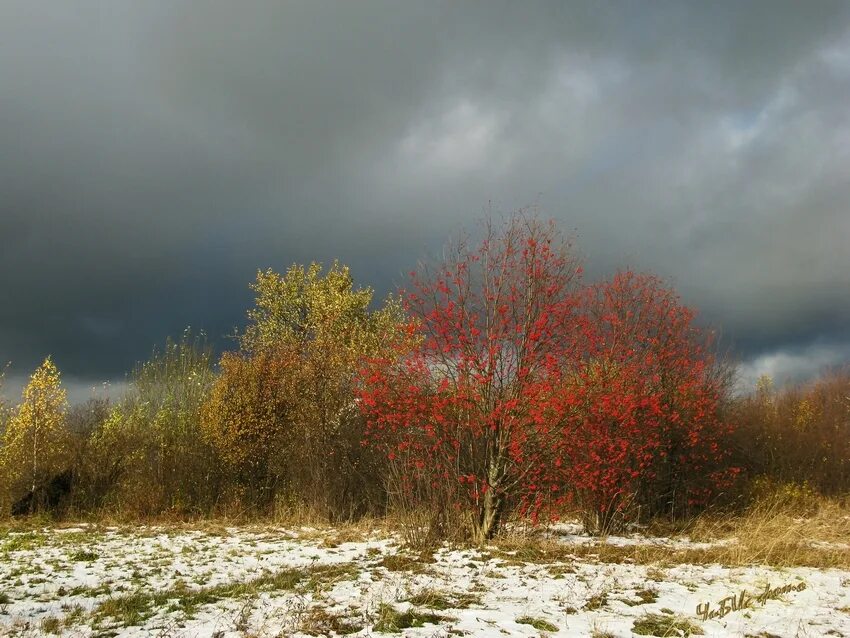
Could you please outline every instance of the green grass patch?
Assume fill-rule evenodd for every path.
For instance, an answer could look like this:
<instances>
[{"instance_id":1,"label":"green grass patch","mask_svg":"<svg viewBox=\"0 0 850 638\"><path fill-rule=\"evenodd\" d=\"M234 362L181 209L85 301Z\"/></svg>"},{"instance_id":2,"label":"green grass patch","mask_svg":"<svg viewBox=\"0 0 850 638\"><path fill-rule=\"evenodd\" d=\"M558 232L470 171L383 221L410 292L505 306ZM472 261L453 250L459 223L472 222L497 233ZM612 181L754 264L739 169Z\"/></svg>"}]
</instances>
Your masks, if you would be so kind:
<instances>
[{"instance_id":1,"label":"green grass patch","mask_svg":"<svg viewBox=\"0 0 850 638\"><path fill-rule=\"evenodd\" d=\"M93 529L92 530L74 531L58 533L53 536L53 545L65 547L78 547L82 545L90 545L99 542L104 539L104 534Z\"/></svg>"},{"instance_id":2,"label":"green grass patch","mask_svg":"<svg viewBox=\"0 0 850 638\"><path fill-rule=\"evenodd\" d=\"M662 614L647 614L634 621L632 629L633 633L640 635L664 637L685 637L693 635L701 635L704 633L701 627L684 618L678 618Z\"/></svg>"},{"instance_id":3,"label":"green grass patch","mask_svg":"<svg viewBox=\"0 0 850 638\"><path fill-rule=\"evenodd\" d=\"M79 550L71 555L70 558L72 561L81 562L91 562L99 558L98 554L91 551L85 550Z\"/></svg>"},{"instance_id":4,"label":"green grass patch","mask_svg":"<svg viewBox=\"0 0 850 638\"><path fill-rule=\"evenodd\" d=\"M374 631L384 633L399 633L402 629L422 627L428 624L439 624L446 621L454 620L454 618L438 614L428 612L424 612L413 609L402 612L398 610L390 604L382 603L378 609L377 620L374 626Z\"/></svg>"},{"instance_id":5,"label":"green grass patch","mask_svg":"<svg viewBox=\"0 0 850 638\"><path fill-rule=\"evenodd\" d=\"M139 592L132 594L110 598L99 604L95 610L94 615L95 620L99 625L102 620L110 619L125 627L140 625L153 614L151 607L155 597Z\"/></svg>"},{"instance_id":6,"label":"green grass patch","mask_svg":"<svg viewBox=\"0 0 850 638\"><path fill-rule=\"evenodd\" d=\"M545 619L529 616L523 616L516 619L517 624L527 624L539 631L552 632L558 632L558 627Z\"/></svg>"},{"instance_id":7,"label":"green grass patch","mask_svg":"<svg viewBox=\"0 0 850 638\"><path fill-rule=\"evenodd\" d=\"M33 550L45 545L47 541L47 537L43 534L35 532L25 532L21 533L12 533L8 534L0 550L3 552L26 551Z\"/></svg>"},{"instance_id":8,"label":"green grass patch","mask_svg":"<svg viewBox=\"0 0 850 638\"><path fill-rule=\"evenodd\" d=\"M82 585L76 586L66 591L64 587L60 587L57 592L61 596L67 595L72 596L80 596L94 598L109 595L112 593L112 589L109 583L104 582L95 587L90 587Z\"/></svg>"},{"instance_id":9,"label":"green grass patch","mask_svg":"<svg viewBox=\"0 0 850 638\"><path fill-rule=\"evenodd\" d=\"M158 609L164 608L170 612L181 612L185 618L192 618L199 608L225 599L238 598L257 593L298 589L316 592L330 580L352 579L357 573L355 565L346 563L337 565L321 566L305 569L287 569L266 573L244 582L226 583L207 588L190 589L182 582L166 591L150 593L140 591L110 598L98 605L94 612L95 619L101 624L110 620L124 626L133 626L139 624L156 613Z\"/></svg>"}]
</instances>

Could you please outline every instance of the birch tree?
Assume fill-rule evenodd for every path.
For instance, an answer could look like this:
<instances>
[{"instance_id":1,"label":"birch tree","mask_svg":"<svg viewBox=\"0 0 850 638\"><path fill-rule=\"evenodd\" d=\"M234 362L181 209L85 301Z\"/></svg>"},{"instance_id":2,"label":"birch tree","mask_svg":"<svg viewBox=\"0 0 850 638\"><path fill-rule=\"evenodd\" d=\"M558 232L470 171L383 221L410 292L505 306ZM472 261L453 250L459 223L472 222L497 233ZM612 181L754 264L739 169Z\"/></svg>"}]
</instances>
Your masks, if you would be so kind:
<instances>
[{"instance_id":1,"label":"birch tree","mask_svg":"<svg viewBox=\"0 0 850 638\"><path fill-rule=\"evenodd\" d=\"M3 463L12 479L24 484L29 489L35 490L39 483L52 473L59 470L67 448L67 432L65 426L65 415L68 406L66 391L61 385L60 373L49 355L32 375L22 394L21 403L13 412L3 437L2 456Z\"/></svg>"}]
</instances>

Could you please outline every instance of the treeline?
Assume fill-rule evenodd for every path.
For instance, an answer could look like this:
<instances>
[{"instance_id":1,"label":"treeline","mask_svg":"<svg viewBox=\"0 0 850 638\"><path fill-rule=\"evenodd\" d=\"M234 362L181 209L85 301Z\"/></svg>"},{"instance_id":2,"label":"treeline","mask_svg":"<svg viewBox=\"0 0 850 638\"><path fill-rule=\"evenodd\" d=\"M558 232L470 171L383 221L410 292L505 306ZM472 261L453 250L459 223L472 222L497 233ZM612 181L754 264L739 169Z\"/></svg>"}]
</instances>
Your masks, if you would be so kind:
<instances>
[{"instance_id":1,"label":"treeline","mask_svg":"<svg viewBox=\"0 0 850 638\"><path fill-rule=\"evenodd\" d=\"M806 383L776 389L768 376L760 379L754 393L736 399L730 406L730 416L736 426L732 439L734 461L747 470L747 489L751 490L773 485L784 489L792 496L796 493L817 493L827 496L844 496L850 494L850 369L842 368L824 372L820 377Z\"/></svg>"},{"instance_id":2,"label":"treeline","mask_svg":"<svg viewBox=\"0 0 850 638\"><path fill-rule=\"evenodd\" d=\"M508 517L535 520L578 511L591 531L601 532L659 517L683 518L712 505L736 506L767 484L786 484L831 495L850 491L850 376L838 372L806 386L776 391L764 383L749 397L732 396L733 367L717 355L712 333L695 324L695 316L659 278L624 271L603 282L587 283L572 245L554 225L520 213L498 225L486 224L479 244L457 241L446 249L443 261L412 273L409 287L377 305L370 289L356 287L346 266L293 266L283 275L260 271L254 284L255 302L236 350L215 359L202 334L170 341L130 375L128 391L114 402L102 398L69 408L56 367L49 357L33 374L17 406L0 406L0 505L5 511L128 517L306 515L332 521L397 512L417 515L433 534L490 538Z\"/></svg>"},{"instance_id":3,"label":"treeline","mask_svg":"<svg viewBox=\"0 0 850 638\"><path fill-rule=\"evenodd\" d=\"M56 368L50 358L34 373L19 406L9 412L0 457L3 479L2 499L5 512L28 491L49 484L51 478L71 467L74 487L64 505L74 511L145 517L162 515L215 516L269 513L286 509L309 509L311 515L335 520L380 513L386 506L380 453L362 446L364 420L353 399L357 363L390 344L402 316L401 306L391 299L381 309L371 309L372 290L356 289L348 269L335 264L325 273L319 265L291 267L283 277L271 271L261 272L252 286L257 298L236 352L226 352L217 362L203 335L184 334L178 341L170 341L130 375L128 391L115 403L99 398L69 410ZM47 488L39 500L50 500Z\"/></svg>"}]
</instances>

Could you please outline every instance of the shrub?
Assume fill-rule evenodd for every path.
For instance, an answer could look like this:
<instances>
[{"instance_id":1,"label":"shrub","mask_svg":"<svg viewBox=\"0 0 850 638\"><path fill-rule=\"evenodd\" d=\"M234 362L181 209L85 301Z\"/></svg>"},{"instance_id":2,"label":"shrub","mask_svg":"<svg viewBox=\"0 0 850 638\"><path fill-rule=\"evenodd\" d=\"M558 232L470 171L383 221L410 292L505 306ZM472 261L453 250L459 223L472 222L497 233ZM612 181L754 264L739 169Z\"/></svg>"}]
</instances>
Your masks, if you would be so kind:
<instances>
[{"instance_id":1,"label":"shrub","mask_svg":"<svg viewBox=\"0 0 850 638\"><path fill-rule=\"evenodd\" d=\"M680 517L707 503L737 472L728 466L730 425L720 417L730 378L727 367L712 354L712 334L694 325L694 311L682 305L676 295L656 277L621 271L610 280L589 288L584 306L588 316L584 326L582 364L565 377L556 412L563 432L557 440L558 459L563 471L562 483L584 511L586 526L593 531L605 531L629 518L650 518L662 515Z\"/></svg>"},{"instance_id":2,"label":"shrub","mask_svg":"<svg viewBox=\"0 0 850 638\"><path fill-rule=\"evenodd\" d=\"M66 422L70 438L70 446L74 476L72 496L73 505L80 511L93 511L99 508L117 480L120 467L118 456L105 454L101 455L96 444L96 436L109 418L113 408L107 397L92 397L84 403L72 406L67 413Z\"/></svg>"},{"instance_id":3,"label":"shrub","mask_svg":"<svg viewBox=\"0 0 850 638\"><path fill-rule=\"evenodd\" d=\"M194 338L188 329L179 341L167 340L164 350L155 352L149 361L137 367L132 376L130 386L123 400L113 408L108 418L95 433L92 443L92 452L102 473L116 478L115 483L109 490L108 502L122 510L147 515L171 511L179 513L209 510L215 503L218 492L218 463L213 449L200 434L200 411L214 378L211 364L212 354L203 334Z\"/></svg>"},{"instance_id":4,"label":"shrub","mask_svg":"<svg viewBox=\"0 0 850 638\"><path fill-rule=\"evenodd\" d=\"M286 480L288 452L291 447L297 397L300 390L297 375L298 367L291 353L267 349L251 357L236 353L225 353L220 362L220 373L202 410L202 426L204 433L228 468L228 478L240 487L240 500L256 506L269 505Z\"/></svg>"},{"instance_id":5,"label":"shrub","mask_svg":"<svg viewBox=\"0 0 850 638\"><path fill-rule=\"evenodd\" d=\"M733 407L733 415L740 425L735 440L736 461L744 467L751 479L762 476L774 483L806 485L826 495L840 495L850 492L850 369L829 370L819 378L804 384L790 386L777 390L768 377L762 378L755 393L740 398Z\"/></svg>"}]
</instances>

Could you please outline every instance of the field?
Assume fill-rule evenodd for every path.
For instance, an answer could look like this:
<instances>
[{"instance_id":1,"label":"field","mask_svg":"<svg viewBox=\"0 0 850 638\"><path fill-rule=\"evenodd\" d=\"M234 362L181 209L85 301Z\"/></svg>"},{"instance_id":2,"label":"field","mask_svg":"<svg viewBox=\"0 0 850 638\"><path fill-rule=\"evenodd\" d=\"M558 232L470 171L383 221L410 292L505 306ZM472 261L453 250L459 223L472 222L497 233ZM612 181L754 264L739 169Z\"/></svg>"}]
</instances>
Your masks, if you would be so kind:
<instances>
[{"instance_id":1,"label":"field","mask_svg":"<svg viewBox=\"0 0 850 638\"><path fill-rule=\"evenodd\" d=\"M6 529L0 537L0 634L16 636L173 636L258 637L312 635L499 636L630 636L634 635L779 636L850 636L850 546L839 540L788 539L764 529L757 548L740 533L708 540L641 534L594 539L582 534L577 524L563 523L537 533L515 528L493 544L478 548L441 545L427 551L411 551L400 534L377 524L337 527L203 525L132 526L81 525L57 527L30 526ZM726 597L735 595L738 608L742 589L750 599L745 608L733 610ZM695 612L706 602L709 613L730 608L722 617L702 618Z\"/></svg>"}]
</instances>

